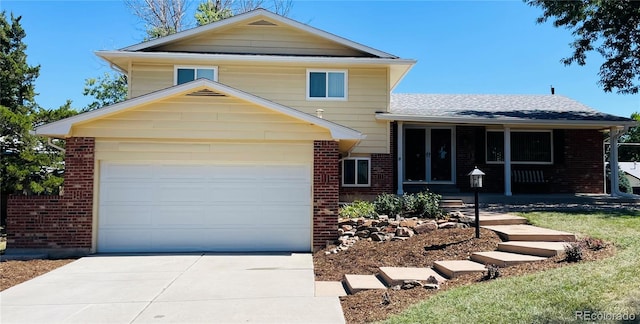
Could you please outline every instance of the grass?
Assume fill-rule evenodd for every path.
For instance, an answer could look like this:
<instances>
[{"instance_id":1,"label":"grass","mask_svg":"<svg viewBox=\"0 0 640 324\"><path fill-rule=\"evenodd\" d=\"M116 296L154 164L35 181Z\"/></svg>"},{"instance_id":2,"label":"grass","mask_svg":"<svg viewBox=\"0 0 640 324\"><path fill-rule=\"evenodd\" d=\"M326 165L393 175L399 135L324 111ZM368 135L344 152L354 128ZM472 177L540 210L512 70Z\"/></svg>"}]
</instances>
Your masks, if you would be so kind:
<instances>
[{"instance_id":1,"label":"grass","mask_svg":"<svg viewBox=\"0 0 640 324\"><path fill-rule=\"evenodd\" d=\"M551 213L541 212L522 214L534 225L576 233L580 236L588 236L603 239L614 244L619 252L614 257L594 262L586 262L519 277L504 278L445 291L388 319L388 323L555 323L582 322L576 318L576 311L604 312L610 314L618 314L635 315L635 322L640 324L640 212L617 211L609 213Z\"/></svg>"}]
</instances>

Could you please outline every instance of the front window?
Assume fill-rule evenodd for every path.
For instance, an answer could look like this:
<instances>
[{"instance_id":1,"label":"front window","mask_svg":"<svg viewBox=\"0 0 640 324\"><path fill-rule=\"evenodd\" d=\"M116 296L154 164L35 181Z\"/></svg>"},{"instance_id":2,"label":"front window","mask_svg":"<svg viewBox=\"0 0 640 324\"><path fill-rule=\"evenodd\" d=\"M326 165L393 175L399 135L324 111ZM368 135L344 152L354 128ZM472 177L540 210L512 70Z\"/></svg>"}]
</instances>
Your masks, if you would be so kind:
<instances>
[{"instance_id":1,"label":"front window","mask_svg":"<svg viewBox=\"0 0 640 324\"><path fill-rule=\"evenodd\" d=\"M511 131L511 159L512 163L529 164L549 164L553 163L552 154L553 150L552 143L552 131L516 131ZM486 142L486 159L487 163L504 163L504 131L487 131Z\"/></svg>"},{"instance_id":2,"label":"front window","mask_svg":"<svg viewBox=\"0 0 640 324\"><path fill-rule=\"evenodd\" d=\"M310 99L339 100L343 100L347 98L347 71L326 71L308 70L307 73L308 76L307 81L307 98Z\"/></svg>"},{"instance_id":3,"label":"front window","mask_svg":"<svg viewBox=\"0 0 640 324\"><path fill-rule=\"evenodd\" d=\"M370 186L370 158L347 158L342 160L342 185L346 187Z\"/></svg>"},{"instance_id":4,"label":"front window","mask_svg":"<svg viewBox=\"0 0 640 324\"><path fill-rule=\"evenodd\" d=\"M213 81L217 81L217 68L209 66L205 67L199 66L176 66L175 69L175 84L178 85L196 80L197 79L204 78Z\"/></svg>"}]
</instances>

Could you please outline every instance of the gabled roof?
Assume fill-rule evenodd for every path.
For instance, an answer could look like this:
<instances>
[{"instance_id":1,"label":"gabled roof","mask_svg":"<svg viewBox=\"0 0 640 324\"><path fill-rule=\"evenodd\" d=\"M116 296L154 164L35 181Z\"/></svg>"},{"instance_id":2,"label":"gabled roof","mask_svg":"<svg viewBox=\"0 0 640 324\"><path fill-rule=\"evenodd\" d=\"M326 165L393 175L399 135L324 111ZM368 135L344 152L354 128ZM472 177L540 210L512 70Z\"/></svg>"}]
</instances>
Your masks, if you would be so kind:
<instances>
[{"instance_id":1,"label":"gabled roof","mask_svg":"<svg viewBox=\"0 0 640 324\"><path fill-rule=\"evenodd\" d=\"M640 180L640 163L636 162L618 162L619 168L626 173L634 177L635 178Z\"/></svg>"},{"instance_id":2,"label":"gabled roof","mask_svg":"<svg viewBox=\"0 0 640 324\"><path fill-rule=\"evenodd\" d=\"M220 83L204 79L197 80L154 92L122 102L37 127L34 134L52 137L67 137L71 135L71 130L74 125L95 120L143 105L155 102L178 95L193 94L204 96L216 96L222 94L241 99L271 110L327 129L335 140L360 140L366 138L363 134L355 130L341 125L303 112L265 99Z\"/></svg>"},{"instance_id":3,"label":"gabled roof","mask_svg":"<svg viewBox=\"0 0 640 324\"><path fill-rule=\"evenodd\" d=\"M631 119L612 115L599 112L579 102L560 95L482 95L460 94L392 94L389 112L376 114L378 119L387 120L414 121L424 121L454 123L479 124L561 125L598 127L625 126L636 126L636 122Z\"/></svg>"},{"instance_id":4,"label":"gabled roof","mask_svg":"<svg viewBox=\"0 0 640 324\"><path fill-rule=\"evenodd\" d=\"M130 46L120 49L123 51L142 51L159 46L200 35L204 33L220 29L249 20L253 20L261 18L266 18L296 28L337 43L372 55L381 58L398 58L397 56L372 48L324 31L282 16L276 14L264 9L259 8L248 12L215 22L180 32L167 36Z\"/></svg>"}]
</instances>

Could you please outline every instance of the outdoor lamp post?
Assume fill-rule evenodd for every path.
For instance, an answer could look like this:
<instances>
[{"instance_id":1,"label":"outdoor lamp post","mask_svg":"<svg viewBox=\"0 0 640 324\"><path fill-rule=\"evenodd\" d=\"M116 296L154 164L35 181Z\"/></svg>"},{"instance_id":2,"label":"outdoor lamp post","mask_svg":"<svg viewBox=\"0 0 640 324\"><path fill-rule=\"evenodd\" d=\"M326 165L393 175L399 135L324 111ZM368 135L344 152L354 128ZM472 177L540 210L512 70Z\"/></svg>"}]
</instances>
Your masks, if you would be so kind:
<instances>
[{"instance_id":1,"label":"outdoor lamp post","mask_svg":"<svg viewBox=\"0 0 640 324\"><path fill-rule=\"evenodd\" d=\"M483 176L486 174L480 170L476 167L468 174L470 177L470 186L474 189L475 203L475 230L476 238L480 237L479 213L479 189L482 188L482 184Z\"/></svg>"}]
</instances>

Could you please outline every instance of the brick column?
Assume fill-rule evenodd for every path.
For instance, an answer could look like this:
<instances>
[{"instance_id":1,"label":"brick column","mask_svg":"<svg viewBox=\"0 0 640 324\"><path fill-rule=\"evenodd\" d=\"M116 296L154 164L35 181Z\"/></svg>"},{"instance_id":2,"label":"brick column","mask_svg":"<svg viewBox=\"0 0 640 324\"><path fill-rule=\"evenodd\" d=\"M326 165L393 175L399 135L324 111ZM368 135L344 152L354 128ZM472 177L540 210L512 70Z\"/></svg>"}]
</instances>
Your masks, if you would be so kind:
<instances>
[{"instance_id":1,"label":"brick column","mask_svg":"<svg viewBox=\"0 0 640 324\"><path fill-rule=\"evenodd\" d=\"M313 204L313 246L314 250L323 249L328 241L334 242L337 238L338 207L339 195L339 158L338 143L334 141L314 141Z\"/></svg>"},{"instance_id":2,"label":"brick column","mask_svg":"<svg viewBox=\"0 0 640 324\"><path fill-rule=\"evenodd\" d=\"M74 254L85 254L90 252L92 241L93 183L94 173L94 138L70 138L66 141L64 194L57 196L22 196L18 195L10 196L7 207L8 216L7 221L8 248L58 250L51 253L55 255Z\"/></svg>"}]
</instances>

